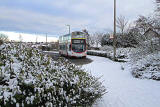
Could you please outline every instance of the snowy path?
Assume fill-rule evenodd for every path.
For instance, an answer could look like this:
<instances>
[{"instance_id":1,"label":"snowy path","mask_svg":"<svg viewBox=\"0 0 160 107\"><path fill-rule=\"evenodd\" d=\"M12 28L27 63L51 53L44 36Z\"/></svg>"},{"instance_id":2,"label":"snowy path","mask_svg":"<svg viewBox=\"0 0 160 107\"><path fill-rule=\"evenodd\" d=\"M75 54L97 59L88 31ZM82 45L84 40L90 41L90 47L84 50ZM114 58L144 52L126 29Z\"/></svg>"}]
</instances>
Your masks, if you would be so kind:
<instances>
[{"instance_id":1,"label":"snowy path","mask_svg":"<svg viewBox=\"0 0 160 107\"><path fill-rule=\"evenodd\" d=\"M121 68L121 63L116 63L106 58L93 56L87 56L94 61L92 63L85 65L82 67L89 71L94 75L99 77L102 76L104 76L100 79L103 81L104 80L103 84L104 84L108 91L108 93L107 93L103 96L102 101L100 101L96 107L98 106L99 107L160 107L160 82L151 80L145 80L137 79L132 77L131 73L126 70L122 71Z\"/></svg>"}]
</instances>

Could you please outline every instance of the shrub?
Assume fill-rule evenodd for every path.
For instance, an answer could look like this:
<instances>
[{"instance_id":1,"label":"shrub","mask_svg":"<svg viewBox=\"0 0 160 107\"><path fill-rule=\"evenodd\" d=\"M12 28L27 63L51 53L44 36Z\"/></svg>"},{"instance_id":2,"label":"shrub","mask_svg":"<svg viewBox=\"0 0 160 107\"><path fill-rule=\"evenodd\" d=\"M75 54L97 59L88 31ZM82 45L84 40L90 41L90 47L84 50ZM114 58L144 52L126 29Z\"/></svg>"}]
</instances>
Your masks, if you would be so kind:
<instances>
[{"instance_id":1,"label":"shrub","mask_svg":"<svg viewBox=\"0 0 160 107\"><path fill-rule=\"evenodd\" d=\"M0 61L0 99L0 105L9 107L14 106L34 106L32 107L39 106L90 106L96 103L97 99L101 98L104 93L105 95L105 87L99 81L99 79L86 72L82 69L69 62L65 58L61 58L57 61L55 61L46 55L42 54L37 50L28 47L24 44L19 44L12 43L8 44L3 44L0 49L1 50Z\"/></svg>"},{"instance_id":2,"label":"shrub","mask_svg":"<svg viewBox=\"0 0 160 107\"><path fill-rule=\"evenodd\" d=\"M134 47L138 44L133 34L130 33L126 33L122 34L121 33L117 33L116 36L116 46L119 47L124 47L125 48L130 47ZM113 46L113 39L111 39L109 34L105 34L107 35L104 35L101 42L102 46L106 45L111 46Z\"/></svg>"},{"instance_id":3,"label":"shrub","mask_svg":"<svg viewBox=\"0 0 160 107\"><path fill-rule=\"evenodd\" d=\"M132 75L137 78L143 78L141 79L145 78L149 79L160 80L160 55L159 51L158 53L151 54L141 57L143 56L139 57L140 58L134 61L134 59L132 63L131 61L132 65L132 70L131 68L132 72Z\"/></svg>"}]
</instances>

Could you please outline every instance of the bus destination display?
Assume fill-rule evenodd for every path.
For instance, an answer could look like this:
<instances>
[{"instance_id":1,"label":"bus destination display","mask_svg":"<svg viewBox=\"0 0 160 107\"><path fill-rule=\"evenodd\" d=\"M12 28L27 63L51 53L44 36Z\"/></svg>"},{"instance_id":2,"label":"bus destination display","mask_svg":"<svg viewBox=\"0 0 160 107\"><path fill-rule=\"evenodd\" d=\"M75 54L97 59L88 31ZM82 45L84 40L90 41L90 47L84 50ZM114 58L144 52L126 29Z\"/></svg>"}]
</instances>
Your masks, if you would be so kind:
<instances>
[{"instance_id":1,"label":"bus destination display","mask_svg":"<svg viewBox=\"0 0 160 107\"><path fill-rule=\"evenodd\" d=\"M75 44L80 44L84 43L84 40L72 40L72 43Z\"/></svg>"}]
</instances>

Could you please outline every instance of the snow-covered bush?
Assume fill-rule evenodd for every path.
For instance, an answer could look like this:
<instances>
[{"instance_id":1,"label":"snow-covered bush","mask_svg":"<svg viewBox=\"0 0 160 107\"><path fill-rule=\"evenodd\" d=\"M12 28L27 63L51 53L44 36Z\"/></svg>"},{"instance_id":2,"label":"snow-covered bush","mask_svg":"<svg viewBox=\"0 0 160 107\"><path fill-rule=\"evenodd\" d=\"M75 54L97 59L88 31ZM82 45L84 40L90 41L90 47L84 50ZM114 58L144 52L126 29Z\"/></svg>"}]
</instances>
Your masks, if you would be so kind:
<instances>
[{"instance_id":1,"label":"snow-covered bush","mask_svg":"<svg viewBox=\"0 0 160 107\"><path fill-rule=\"evenodd\" d=\"M116 57L119 58L127 58L127 65L129 65L130 69L131 72L134 77L143 79L144 78L158 80L160 80L160 50L159 52L160 47L158 43L157 44L153 44L153 47L149 47L148 44L144 43L144 46L139 47L135 48L117 48L117 52ZM100 49L105 51L97 51L99 52L94 51L93 52L98 54L100 55L102 54L106 55L110 55L113 56L113 47L105 46ZM92 51L91 50L90 54L92 52ZM156 43L156 42L157 41L153 42ZM145 44L147 45L145 47ZM152 52L151 50L152 48ZM98 53L102 53L100 54Z\"/></svg>"},{"instance_id":2,"label":"snow-covered bush","mask_svg":"<svg viewBox=\"0 0 160 107\"><path fill-rule=\"evenodd\" d=\"M101 98L102 95L105 94L105 87L98 81L99 79L86 72L80 68L69 62L65 59L61 58L57 61L55 61L48 56L41 53L37 50L33 49L29 47L25 44L7 43L9 44L4 44L0 46L0 106L6 106L10 107L15 106L44 106L42 107L49 106L58 106L62 107L67 106L65 107L72 106L90 106L95 103L97 99Z\"/></svg>"},{"instance_id":3,"label":"snow-covered bush","mask_svg":"<svg viewBox=\"0 0 160 107\"><path fill-rule=\"evenodd\" d=\"M131 55L130 56L132 61L137 61L142 58L143 58L148 55L156 53L160 51L160 47L159 40L160 39L156 38L152 40L154 40L154 42L149 41L145 41L142 43L141 44L139 47L135 48L135 51L132 51Z\"/></svg>"},{"instance_id":4,"label":"snow-covered bush","mask_svg":"<svg viewBox=\"0 0 160 107\"><path fill-rule=\"evenodd\" d=\"M120 59L129 58L130 58L130 54L137 49L135 48L117 48L116 51L116 57ZM111 46L106 46L108 45L101 47L100 50L105 51L107 54L108 55L111 57L113 57L113 47Z\"/></svg>"},{"instance_id":5,"label":"snow-covered bush","mask_svg":"<svg viewBox=\"0 0 160 107\"><path fill-rule=\"evenodd\" d=\"M132 64L132 68L131 68L133 76L135 76L137 78L145 78L149 79L160 80L160 52L152 54L150 54L146 56L144 56L140 58L136 61L134 61L130 64Z\"/></svg>"},{"instance_id":6,"label":"snow-covered bush","mask_svg":"<svg viewBox=\"0 0 160 107\"><path fill-rule=\"evenodd\" d=\"M159 38L152 38L151 40L143 41L140 46L136 48L136 50L132 52L130 56L131 60L130 64L132 65L131 71L132 71L133 76L137 77L138 78L146 78L151 79L160 80L160 54L159 56L160 52L160 49Z\"/></svg>"}]
</instances>

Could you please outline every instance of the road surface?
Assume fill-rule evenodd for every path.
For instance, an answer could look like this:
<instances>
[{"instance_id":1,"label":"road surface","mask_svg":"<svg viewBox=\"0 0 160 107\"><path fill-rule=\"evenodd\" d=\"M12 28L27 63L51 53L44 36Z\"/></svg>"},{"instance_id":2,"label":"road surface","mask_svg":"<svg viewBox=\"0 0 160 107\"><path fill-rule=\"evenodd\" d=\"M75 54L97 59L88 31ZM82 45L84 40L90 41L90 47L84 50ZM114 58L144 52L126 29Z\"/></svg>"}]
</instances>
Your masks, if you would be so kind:
<instances>
[{"instance_id":1,"label":"road surface","mask_svg":"<svg viewBox=\"0 0 160 107\"><path fill-rule=\"evenodd\" d=\"M88 58L68 58L64 57L67 59L71 62L77 65L83 65L91 63L93 61L91 59L87 57ZM47 54L53 58L55 60L57 60L60 56L58 52L56 51L43 51L43 53Z\"/></svg>"}]
</instances>

